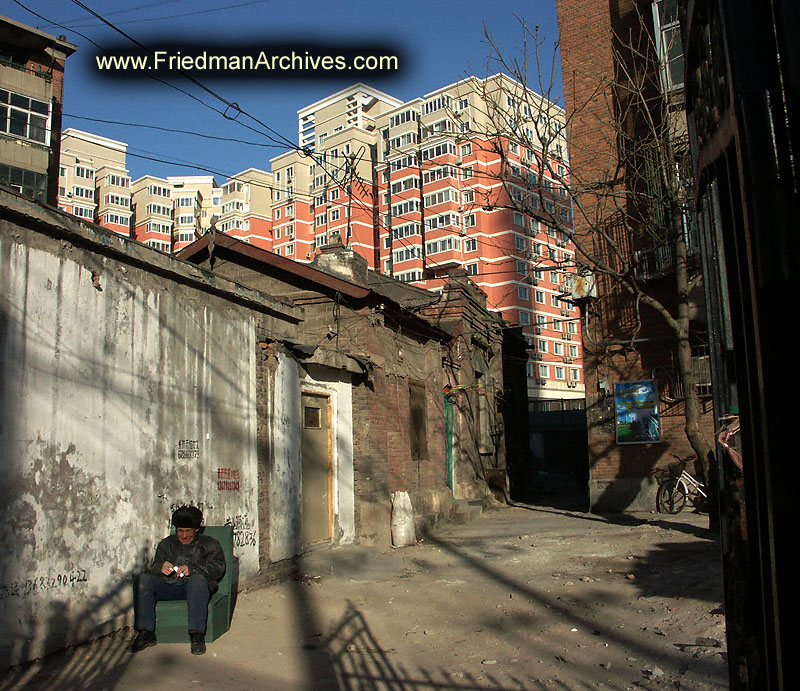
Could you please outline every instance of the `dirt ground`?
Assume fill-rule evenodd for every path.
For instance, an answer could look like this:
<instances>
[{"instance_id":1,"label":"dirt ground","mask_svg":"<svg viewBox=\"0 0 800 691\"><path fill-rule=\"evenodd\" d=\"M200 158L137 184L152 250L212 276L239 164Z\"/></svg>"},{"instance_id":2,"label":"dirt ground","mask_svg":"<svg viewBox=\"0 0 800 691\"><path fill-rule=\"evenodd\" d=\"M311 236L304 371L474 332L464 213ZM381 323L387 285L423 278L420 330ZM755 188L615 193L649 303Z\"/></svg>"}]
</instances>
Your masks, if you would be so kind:
<instances>
[{"instance_id":1,"label":"dirt ground","mask_svg":"<svg viewBox=\"0 0 800 691\"><path fill-rule=\"evenodd\" d=\"M707 531L707 516L685 512L676 516L646 514L606 517L534 506L497 509L466 525L445 524L414 546L385 552L363 547L318 550L305 558L295 579L239 595L230 632L209 646L206 656L190 656L187 645L159 645L134 655L124 650L133 633L129 630L0 675L0 688L21 689L404 689L728 689L719 545Z\"/></svg>"}]
</instances>

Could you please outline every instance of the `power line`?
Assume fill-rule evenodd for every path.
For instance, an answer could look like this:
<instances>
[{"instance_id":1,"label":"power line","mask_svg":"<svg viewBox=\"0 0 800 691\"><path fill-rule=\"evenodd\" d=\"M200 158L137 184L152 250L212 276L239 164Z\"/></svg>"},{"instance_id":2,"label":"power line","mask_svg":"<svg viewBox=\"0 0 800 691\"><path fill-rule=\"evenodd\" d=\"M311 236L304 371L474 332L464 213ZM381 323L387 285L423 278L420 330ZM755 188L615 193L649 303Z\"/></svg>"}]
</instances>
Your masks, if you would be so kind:
<instances>
[{"instance_id":1,"label":"power line","mask_svg":"<svg viewBox=\"0 0 800 691\"><path fill-rule=\"evenodd\" d=\"M167 132L177 134L182 134L212 140L235 143L265 148L275 148L286 149L283 145L249 141L230 137L223 137L185 130L165 127L140 123L135 123L82 116L69 113L63 113L64 117L101 123L122 126L144 128Z\"/></svg>"},{"instance_id":2,"label":"power line","mask_svg":"<svg viewBox=\"0 0 800 691\"><path fill-rule=\"evenodd\" d=\"M272 0L251 0L245 2L213 8L157 17L123 20L116 23L121 24L127 24L142 23L160 21L168 19L181 18L198 15L209 14L214 12L229 11L237 8L270 2ZM104 23L86 23L82 24L72 24L73 27L84 28L104 26ZM126 13L133 10L120 10L118 11L106 13L106 17L115 14ZM155 3L139 8L143 9L163 4L165 3Z\"/></svg>"}]
</instances>

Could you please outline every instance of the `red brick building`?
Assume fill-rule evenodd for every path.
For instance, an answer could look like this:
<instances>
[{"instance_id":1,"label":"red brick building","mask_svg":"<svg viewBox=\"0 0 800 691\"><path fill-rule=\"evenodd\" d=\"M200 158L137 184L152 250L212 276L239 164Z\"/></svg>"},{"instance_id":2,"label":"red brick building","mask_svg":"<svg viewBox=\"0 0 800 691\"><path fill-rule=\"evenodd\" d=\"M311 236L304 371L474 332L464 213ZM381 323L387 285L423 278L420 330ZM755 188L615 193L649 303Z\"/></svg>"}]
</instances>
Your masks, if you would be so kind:
<instances>
[{"instance_id":1,"label":"red brick building","mask_svg":"<svg viewBox=\"0 0 800 691\"><path fill-rule=\"evenodd\" d=\"M584 186L574 192L586 211L575 218L575 236L604 261L628 268L640 293L658 300L673 315L678 315L675 253L668 241L652 239L654 209L641 200L652 197L646 176L651 160L646 146L652 131L669 131L676 142L685 135L681 53L675 1L626 0L610 5L599 0L557 0L571 170ZM596 297L583 301L583 318L590 467L590 501L595 510L653 509L658 476L676 459L693 453L686 436L685 398L677 368L677 337L662 315L602 273L597 278ZM713 424L703 291L695 245L687 219L684 226L688 270L694 278L688 303L693 362L698 377L703 433L711 439ZM652 382L659 434L641 443L622 443L623 415L614 394L632 382Z\"/></svg>"}]
</instances>

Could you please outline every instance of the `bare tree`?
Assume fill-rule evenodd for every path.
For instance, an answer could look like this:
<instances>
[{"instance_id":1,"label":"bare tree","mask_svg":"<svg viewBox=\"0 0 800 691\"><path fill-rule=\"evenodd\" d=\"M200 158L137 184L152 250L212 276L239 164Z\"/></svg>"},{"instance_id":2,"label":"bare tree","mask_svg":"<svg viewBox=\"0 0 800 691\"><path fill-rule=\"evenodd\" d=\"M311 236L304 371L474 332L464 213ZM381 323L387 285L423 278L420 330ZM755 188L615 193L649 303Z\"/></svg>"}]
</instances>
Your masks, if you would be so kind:
<instances>
[{"instance_id":1,"label":"bare tree","mask_svg":"<svg viewBox=\"0 0 800 691\"><path fill-rule=\"evenodd\" d=\"M478 203L485 208L508 207L539 223L574 248L577 274L591 275L598 285L598 299L582 303L586 334L592 347L632 351L646 333L645 311L657 316L675 341L675 379L666 395L684 399L686 435L707 480L714 447L700 425L703 409L692 345L700 334L693 330L698 294L702 294L702 273L693 253L691 226L691 184L688 140L682 108L663 94L662 75L651 26L642 16L626 36L615 35L612 74L564 74L565 90L579 80L592 85L581 104L570 98L569 112L555 105L564 99L556 82L554 68L558 45L548 61L543 58L544 41L520 19L525 40L518 56L503 55L487 28L484 34L492 50L488 74L496 75L473 82L484 112L472 114L468 128L473 142L478 140L501 160L500 169ZM591 128L594 135L582 151L571 141L570 158L583 160L584 165L571 169L566 162L567 133L572 127ZM627 305L625 320L608 312L606 305L622 303ZM573 220L558 210L571 205ZM546 257L538 260L550 267Z\"/></svg>"}]
</instances>

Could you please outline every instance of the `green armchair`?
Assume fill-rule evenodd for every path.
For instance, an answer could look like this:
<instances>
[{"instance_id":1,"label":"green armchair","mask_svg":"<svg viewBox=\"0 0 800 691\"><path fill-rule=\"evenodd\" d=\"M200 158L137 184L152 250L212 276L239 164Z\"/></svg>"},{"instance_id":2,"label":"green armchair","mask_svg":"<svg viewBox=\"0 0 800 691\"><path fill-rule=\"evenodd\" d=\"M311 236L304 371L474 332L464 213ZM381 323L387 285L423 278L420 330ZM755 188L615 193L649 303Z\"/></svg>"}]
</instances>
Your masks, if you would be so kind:
<instances>
[{"instance_id":1,"label":"green armchair","mask_svg":"<svg viewBox=\"0 0 800 691\"><path fill-rule=\"evenodd\" d=\"M211 642L217 639L229 629L232 614L233 598L233 581L232 577L233 565L233 526L205 526L203 533L218 540L222 547L226 562L226 572L219 584L219 588L212 596L209 602L206 636L206 641ZM156 633L159 643L178 643L189 642L187 605L185 599L176 601L158 601L156 607Z\"/></svg>"}]
</instances>

